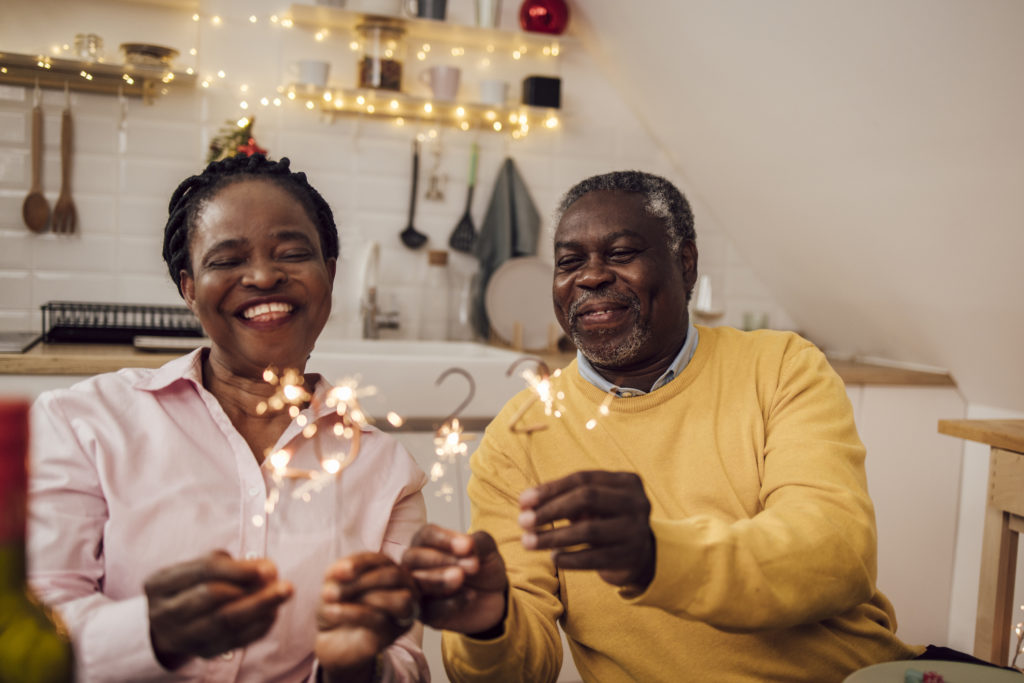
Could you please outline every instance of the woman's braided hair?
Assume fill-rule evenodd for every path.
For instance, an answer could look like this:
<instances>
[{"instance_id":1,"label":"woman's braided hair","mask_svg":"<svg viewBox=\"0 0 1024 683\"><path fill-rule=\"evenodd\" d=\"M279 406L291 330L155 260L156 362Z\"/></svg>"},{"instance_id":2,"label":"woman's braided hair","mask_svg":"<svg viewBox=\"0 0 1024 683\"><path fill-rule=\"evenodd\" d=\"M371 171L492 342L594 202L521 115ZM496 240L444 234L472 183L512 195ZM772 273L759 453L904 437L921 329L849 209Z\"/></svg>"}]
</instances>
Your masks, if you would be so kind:
<instances>
[{"instance_id":1,"label":"woman's braided hair","mask_svg":"<svg viewBox=\"0 0 1024 683\"><path fill-rule=\"evenodd\" d=\"M196 221L206 202L226 186L242 181L256 179L270 182L285 190L301 204L317 229L324 259L337 258L339 254L339 238L332 211L321 195L308 182L304 172L291 172L288 157L273 162L261 154L239 155L210 163L201 174L189 177L180 184L173 194L168 207L169 215L164 231L163 256L172 279L181 293L180 272L191 272L190 244Z\"/></svg>"}]
</instances>

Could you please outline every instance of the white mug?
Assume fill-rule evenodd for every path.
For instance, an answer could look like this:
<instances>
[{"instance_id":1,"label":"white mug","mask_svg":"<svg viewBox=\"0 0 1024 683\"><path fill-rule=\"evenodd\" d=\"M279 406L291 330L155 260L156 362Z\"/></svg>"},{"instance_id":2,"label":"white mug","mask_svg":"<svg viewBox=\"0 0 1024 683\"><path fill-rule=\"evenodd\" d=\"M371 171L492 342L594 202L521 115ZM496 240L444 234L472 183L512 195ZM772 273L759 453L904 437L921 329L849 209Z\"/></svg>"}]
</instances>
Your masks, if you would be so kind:
<instances>
[{"instance_id":1,"label":"white mug","mask_svg":"<svg viewBox=\"0 0 1024 683\"><path fill-rule=\"evenodd\" d=\"M431 67L420 73L419 77L421 81L430 87L433 94L434 99L446 102L455 101L458 92L460 77L460 68L451 66L439 65Z\"/></svg>"},{"instance_id":2,"label":"white mug","mask_svg":"<svg viewBox=\"0 0 1024 683\"><path fill-rule=\"evenodd\" d=\"M330 66L330 63L322 60L301 60L296 63L297 73L296 82L301 85L309 86L317 88L326 88Z\"/></svg>"},{"instance_id":3,"label":"white mug","mask_svg":"<svg viewBox=\"0 0 1024 683\"><path fill-rule=\"evenodd\" d=\"M444 21L446 18L447 0L406 0L406 13L411 17L416 17Z\"/></svg>"},{"instance_id":4,"label":"white mug","mask_svg":"<svg viewBox=\"0 0 1024 683\"><path fill-rule=\"evenodd\" d=\"M488 28L496 28L500 14L500 0L476 0L476 22L477 26Z\"/></svg>"},{"instance_id":5,"label":"white mug","mask_svg":"<svg viewBox=\"0 0 1024 683\"><path fill-rule=\"evenodd\" d=\"M504 106L507 100L508 86L508 82L496 79L485 79L480 82L479 87L479 97L480 103L491 106Z\"/></svg>"},{"instance_id":6,"label":"white mug","mask_svg":"<svg viewBox=\"0 0 1024 683\"><path fill-rule=\"evenodd\" d=\"M345 9L349 11L377 15L400 15L403 7L403 0L348 0L345 5Z\"/></svg>"}]
</instances>

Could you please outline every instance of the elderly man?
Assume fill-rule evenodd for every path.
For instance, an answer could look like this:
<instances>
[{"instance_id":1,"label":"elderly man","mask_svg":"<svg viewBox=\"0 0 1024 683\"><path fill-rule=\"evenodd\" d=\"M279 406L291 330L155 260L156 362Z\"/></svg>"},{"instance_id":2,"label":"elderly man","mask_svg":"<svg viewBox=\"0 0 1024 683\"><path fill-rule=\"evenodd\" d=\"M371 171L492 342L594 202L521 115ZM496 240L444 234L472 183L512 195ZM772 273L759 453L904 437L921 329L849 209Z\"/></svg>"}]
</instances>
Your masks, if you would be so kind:
<instances>
[{"instance_id":1,"label":"elderly man","mask_svg":"<svg viewBox=\"0 0 1024 683\"><path fill-rule=\"evenodd\" d=\"M818 349L793 333L697 327L690 323L686 306L696 278L698 258L691 210L682 194L665 179L636 171L591 177L570 190L561 203L555 236L554 308L560 323L579 351L576 360L551 382L557 405L550 415L529 390L514 397L489 427L472 461L471 496L475 534L467 535L432 526L422 528L404 557L423 593L423 622L444 630L445 664L453 680L551 681L557 677L563 656L556 621L562 624L579 671L587 681L838 681L862 666L919 653L896 638L892 606L876 588L876 535L873 507L865 487L864 455L843 384Z\"/></svg>"}]
</instances>

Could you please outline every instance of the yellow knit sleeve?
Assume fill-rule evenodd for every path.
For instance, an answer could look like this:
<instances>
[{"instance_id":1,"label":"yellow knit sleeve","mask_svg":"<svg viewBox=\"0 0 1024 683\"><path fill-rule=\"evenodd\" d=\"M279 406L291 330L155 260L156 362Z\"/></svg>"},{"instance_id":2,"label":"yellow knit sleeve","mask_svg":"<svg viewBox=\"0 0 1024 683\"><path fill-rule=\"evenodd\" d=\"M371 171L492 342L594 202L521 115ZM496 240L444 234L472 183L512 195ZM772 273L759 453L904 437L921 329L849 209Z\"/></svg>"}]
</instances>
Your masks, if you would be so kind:
<instances>
[{"instance_id":1,"label":"yellow knit sleeve","mask_svg":"<svg viewBox=\"0 0 1024 683\"><path fill-rule=\"evenodd\" d=\"M868 495L864 467L865 450L856 432L851 406L842 383L821 352L807 342L791 342L778 363L759 365L756 379L763 420L763 460L759 495L760 510L748 519L730 520L707 513L674 520L652 518L651 524L656 540L656 576L646 591L628 600L732 631L750 631L806 624L837 616L869 600L875 592L876 564L876 532L873 506ZM750 386L750 378L735 377L735 386ZM723 377L720 382L727 387L731 378ZM722 420L723 424L735 427L734 421Z\"/></svg>"},{"instance_id":2,"label":"yellow knit sleeve","mask_svg":"<svg viewBox=\"0 0 1024 683\"><path fill-rule=\"evenodd\" d=\"M482 641L446 631L443 638L443 652L446 670L452 681L518 682L523 681L556 681L562 662L562 645L556 622L562 612L558 578L548 553L526 551L521 544L521 530L517 521L519 510L518 499L521 491L540 482L532 475L526 449L530 436L516 435L509 430L507 416L522 404L515 398L488 428L479 447L471 458L472 475L468 485L468 492L472 505L472 530L484 529L494 537L508 570L510 583L509 606L504 635L494 640Z\"/></svg>"}]
</instances>

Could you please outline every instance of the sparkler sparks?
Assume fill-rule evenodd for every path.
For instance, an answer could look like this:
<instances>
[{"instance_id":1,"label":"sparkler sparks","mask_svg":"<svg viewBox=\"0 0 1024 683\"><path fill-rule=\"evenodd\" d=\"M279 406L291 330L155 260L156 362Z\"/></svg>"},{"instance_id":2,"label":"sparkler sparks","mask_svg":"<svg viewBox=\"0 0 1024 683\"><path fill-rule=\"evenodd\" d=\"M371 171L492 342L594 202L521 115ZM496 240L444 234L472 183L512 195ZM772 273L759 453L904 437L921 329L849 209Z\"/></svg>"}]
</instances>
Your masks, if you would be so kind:
<instances>
[{"instance_id":1,"label":"sparkler sparks","mask_svg":"<svg viewBox=\"0 0 1024 683\"><path fill-rule=\"evenodd\" d=\"M439 385L449 376L453 374L463 375L469 384L469 392L457 408L445 419L437 430L434 438L435 452L438 457L431 470L431 481L437 481L445 475L445 465L454 465L460 456L465 456L468 452L467 442L475 439L473 435L464 434L462 425L457 416L469 405L475 394L475 383L472 377L466 370L456 367L452 367L443 372L438 378L434 384ZM449 501L452 492L442 493L443 488L436 493L440 496L445 495Z\"/></svg>"},{"instance_id":2,"label":"sparkler sparks","mask_svg":"<svg viewBox=\"0 0 1024 683\"><path fill-rule=\"evenodd\" d=\"M551 372L542 359L531 357L524 357L515 361L505 373L509 377L519 365L525 361L532 361L538 366L536 370L526 369L520 375L526 382L528 387L534 394L531 400L526 401L512 417L510 421L510 430L514 432L529 433L546 429L548 425L543 422L521 427L520 423L530 406L539 401L543 404L545 417L562 418L565 411L563 404L565 393L557 388L557 383L561 375L561 368ZM610 413L610 403L616 396L615 392L617 388L613 387L607 394L598 408L598 416L590 419L584 425L587 430L592 430L597 426L599 417L606 416Z\"/></svg>"},{"instance_id":3,"label":"sparkler sparks","mask_svg":"<svg viewBox=\"0 0 1024 683\"><path fill-rule=\"evenodd\" d=\"M348 378L328 390L322 401L305 389L303 373L289 368L280 373L274 368L266 368L262 378L276 389L266 401L260 401L256 409L258 415L286 409L293 422L301 428L301 436L311 442L320 469L303 469L292 466L293 451L286 447L267 454L273 486L268 493L265 509L267 515L273 512L281 498L281 492L285 480L303 481L291 490L290 498L308 502L312 494L319 491L355 460L359 453L361 429L370 423L359 403L358 397L375 394L375 387L359 387L357 380ZM401 416L390 412L388 420L401 422Z\"/></svg>"}]
</instances>

